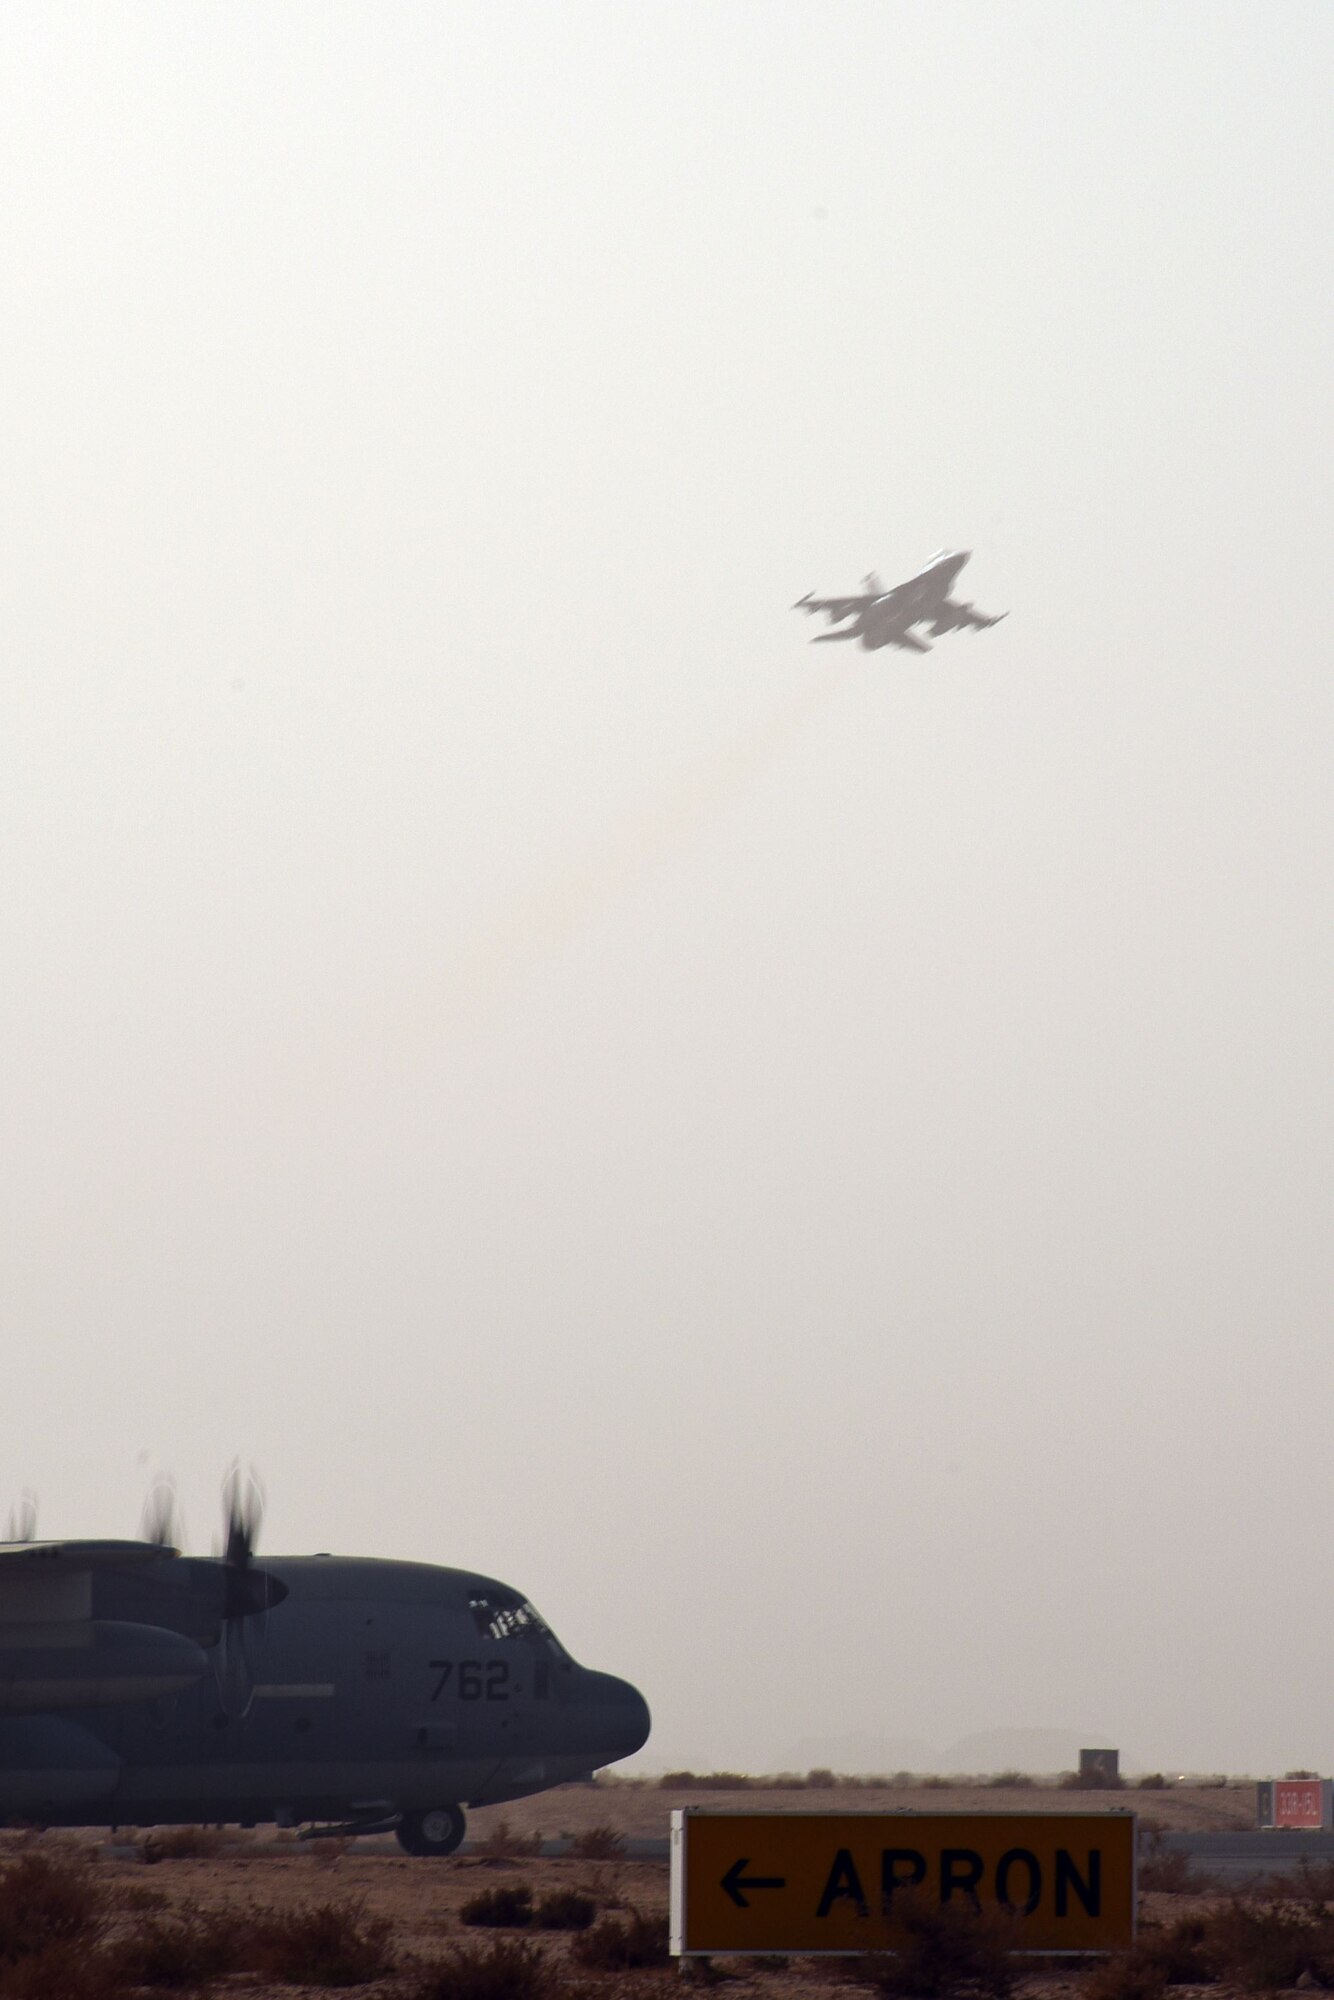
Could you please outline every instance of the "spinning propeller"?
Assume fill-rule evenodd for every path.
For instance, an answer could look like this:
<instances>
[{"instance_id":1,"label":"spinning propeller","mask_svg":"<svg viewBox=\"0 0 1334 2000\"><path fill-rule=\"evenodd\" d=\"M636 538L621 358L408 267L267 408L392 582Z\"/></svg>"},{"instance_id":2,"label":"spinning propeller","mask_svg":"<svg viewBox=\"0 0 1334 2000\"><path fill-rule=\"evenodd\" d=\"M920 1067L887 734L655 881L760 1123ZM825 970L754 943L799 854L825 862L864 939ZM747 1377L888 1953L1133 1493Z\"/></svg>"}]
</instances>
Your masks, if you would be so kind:
<instances>
[{"instance_id":1,"label":"spinning propeller","mask_svg":"<svg viewBox=\"0 0 1334 2000\"><path fill-rule=\"evenodd\" d=\"M254 1560L264 1508L263 1490L253 1469L244 1472L238 1460L229 1468L223 1483L223 1533L210 1561L189 1565L199 1578L196 1588L202 1592L216 1625L214 1638L202 1640L213 1652L220 1705L226 1715L244 1716L253 1698L255 1666L266 1628L268 1610L286 1595L285 1586L256 1566ZM158 1475L145 1503L142 1519L143 1538L173 1552L184 1546L185 1536L175 1480L170 1474Z\"/></svg>"},{"instance_id":2,"label":"spinning propeller","mask_svg":"<svg viewBox=\"0 0 1334 2000\"><path fill-rule=\"evenodd\" d=\"M141 1531L144 1540L151 1542L166 1550L179 1550L185 1546L185 1534L174 1476L168 1473L159 1473L145 1501L141 1517Z\"/></svg>"},{"instance_id":3,"label":"spinning propeller","mask_svg":"<svg viewBox=\"0 0 1334 2000\"><path fill-rule=\"evenodd\" d=\"M37 1502L35 1493L30 1489L24 1489L17 1501L12 1504L9 1512L5 1539L11 1544L30 1543L35 1539L37 1519Z\"/></svg>"},{"instance_id":4,"label":"spinning propeller","mask_svg":"<svg viewBox=\"0 0 1334 2000\"><path fill-rule=\"evenodd\" d=\"M221 1555L224 1579L218 1677L219 1695L225 1714L243 1716L253 1700L255 1663L265 1634L268 1609L286 1594L285 1589L253 1563L264 1509L264 1492L252 1468L243 1474L238 1460L229 1470L223 1484L224 1540Z\"/></svg>"}]
</instances>

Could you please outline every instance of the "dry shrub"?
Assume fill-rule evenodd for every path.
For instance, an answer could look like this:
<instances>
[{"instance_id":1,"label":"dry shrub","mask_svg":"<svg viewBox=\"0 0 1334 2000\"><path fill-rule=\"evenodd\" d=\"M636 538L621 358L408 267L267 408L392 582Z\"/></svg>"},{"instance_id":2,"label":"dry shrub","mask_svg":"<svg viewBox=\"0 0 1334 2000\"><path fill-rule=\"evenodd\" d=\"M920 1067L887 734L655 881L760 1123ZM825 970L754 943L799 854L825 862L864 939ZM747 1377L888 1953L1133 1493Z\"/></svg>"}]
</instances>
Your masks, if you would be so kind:
<instances>
[{"instance_id":1,"label":"dry shrub","mask_svg":"<svg viewBox=\"0 0 1334 2000\"><path fill-rule=\"evenodd\" d=\"M86 1953L101 1940L107 1925L104 1893L91 1872L86 1855L68 1850L45 1851L34 1848L22 1852L0 1873L0 1966L8 1967L57 1947L71 1946Z\"/></svg>"},{"instance_id":2,"label":"dry shrub","mask_svg":"<svg viewBox=\"0 0 1334 2000\"><path fill-rule=\"evenodd\" d=\"M1008 2000L1016 1979L1013 1951L1016 1932L1015 1922L993 1911L979 1911L957 1898L943 1904L921 1892L900 1892L894 1898L894 1916L903 1938L896 1951L871 1953L849 1963L853 1977L895 2000L943 2000L943 1996L978 1996L978 2000Z\"/></svg>"},{"instance_id":3,"label":"dry shrub","mask_svg":"<svg viewBox=\"0 0 1334 2000\"><path fill-rule=\"evenodd\" d=\"M750 1776L734 1772L722 1771L702 1774L687 1770L665 1773L658 1781L659 1788L678 1790L749 1790L756 1782Z\"/></svg>"},{"instance_id":4,"label":"dry shrub","mask_svg":"<svg viewBox=\"0 0 1334 2000\"><path fill-rule=\"evenodd\" d=\"M1136 1782L1138 1789L1147 1790L1164 1790L1168 1788L1168 1781L1164 1773L1148 1773L1140 1776Z\"/></svg>"},{"instance_id":5,"label":"dry shrub","mask_svg":"<svg viewBox=\"0 0 1334 2000\"><path fill-rule=\"evenodd\" d=\"M1126 1780L1119 1772L1115 1773L1102 1769L1092 1769L1086 1772L1068 1771L1061 1774L1058 1782L1060 1789L1071 1791L1115 1791L1126 1789Z\"/></svg>"},{"instance_id":6,"label":"dry shrub","mask_svg":"<svg viewBox=\"0 0 1334 2000\"><path fill-rule=\"evenodd\" d=\"M146 1913L113 1940L105 1956L125 1989L196 1990L223 1976L245 1971L284 1983L326 1987L362 1985L384 1976L393 1969L389 1920L368 1916L361 1902L300 1907L286 1911L222 1909L205 1911L191 1904L172 1914Z\"/></svg>"},{"instance_id":7,"label":"dry shrub","mask_svg":"<svg viewBox=\"0 0 1334 2000\"><path fill-rule=\"evenodd\" d=\"M154 1864L165 1861L215 1858L226 1844L225 1835L220 1828L196 1825L153 1829L139 1842L139 1851L144 1862Z\"/></svg>"},{"instance_id":8,"label":"dry shrub","mask_svg":"<svg viewBox=\"0 0 1334 2000\"><path fill-rule=\"evenodd\" d=\"M116 2000L117 1993L99 1949L107 1924L105 1896L90 1869L87 1851L45 1850L29 1847L10 1860L0 1875L0 1993L7 2000Z\"/></svg>"},{"instance_id":9,"label":"dry shrub","mask_svg":"<svg viewBox=\"0 0 1334 2000\"><path fill-rule=\"evenodd\" d=\"M118 1910L129 1913L159 1911L167 1907L170 1899L167 1895L156 1889L137 1883L128 1885L119 1891L116 1899Z\"/></svg>"},{"instance_id":10,"label":"dry shrub","mask_svg":"<svg viewBox=\"0 0 1334 2000\"><path fill-rule=\"evenodd\" d=\"M572 1837L568 1849L570 1858L584 1860L613 1860L625 1855L625 1839L612 1825L603 1823L586 1829Z\"/></svg>"},{"instance_id":11,"label":"dry shrub","mask_svg":"<svg viewBox=\"0 0 1334 2000\"><path fill-rule=\"evenodd\" d=\"M1210 1879L1193 1869L1188 1855L1180 1851L1162 1850L1141 1856L1138 1868L1138 1887L1143 1892L1174 1894L1201 1894L1210 1887Z\"/></svg>"},{"instance_id":12,"label":"dry shrub","mask_svg":"<svg viewBox=\"0 0 1334 2000\"><path fill-rule=\"evenodd\" d=\"M0 1968L0 1994L7 2000L124 2000L124 1986L102 1952L65 1943L54 1945Z\"/></svg>"},{"instance_id":13,"label":"dry shrub","mask_svg":"<svg viewBox=\"0 0 1334 2000\"><path fill-rule=\"evenodd\" d=\"M562 1889L549 1894L536 1908L535 1921L538 1927L549 1930L582 1931L589 1928L597 1913L597 1905L593 1899L573 1889Z\"/></svg>"},{"instance_id":14,"label":"dry shrub","mask_svg":"<svg viewBox=\"0 0 1334 2000\"><path fill-rule=\"evenodd\" d=\"M564 1984L538 1947L525 1939L495 1938L484 1947L470 1942L457 1944L436 1959L417 1965L400 1986L402 2000L559 2000Z\"/></svg>"},{"instance_id":15,"label":"dry shrub","mask_svg":"<svg viewBox=\"0 0 1334 2000\"><path fill-rule=\"evenodd\" d=\"M1304 1983L1320 1987L1334 1986L1334 1912L1326 1903L1277 1898L1252 1901L1237 1895L1211 1913L1181 1919L1172 1925L1145 1927L1133 1948L1099 1968L1083 1985L1084 2000L1158 2000L1168 1986L1220 1983L1248 1992L1267 1993Z\"/></svg>"},{"instance_id":16,"label":"dry shrub","mask_svg":"<svg viewBox=\"0 0 1334 2000\"><path fill-rule=\"evenodd\" d=\"M1116 1954L1099 1965L1079 1987L1080 2000L1163 2000L1167 1980L1161 1966L1138 1945L1129 1951Z\"/></svg>"},{"instance_id":17,"label":"dry shrub","mask_svg":"<svg viewBox=\"0 0 1334 2000\"><path fill-rule=\"evenodd\" d=\"M1334 1913L1326 1907L1276 1900L1252 1903L1235 1896L1208 1919L1201 1950L1215 1977L1254 1993L1294 1987L1303 1977L1320 1987L1334 1986Z\"/></svg>"},{"instance_id":18,"label":"dry shrub","mask_svg":"<svg viewBox=\"0 0 1334 2000\"><path fill-rule=\"evenodd\" d=\"M622 1909L626 1907L621 1866L614 1864L593 1865L574 1877L572 1886L579 1894L592 1900L601 1909Z\"/></svg>"},{"instance_id":19,"label":"dry shrub","mask_svg":"<svg viewBox=\"0 0 1334 2000\"><path fill-rule=\"evenodd\" d=\"M668 1922L665 1916L653 1916L631 1909L624 1918L605 1917L575 1938L571 1947L571 1958L580 1965L592 1970L619 1971L664 1966L670 1962Z\"/></svg>"},{"instance_id":20,"label":"dry shrub","mask_svg":"<svg viewBox=\"0 0 1334 2000\"><path fill-rule=\"evenodd\" d=\"M361 1899L348 1903L325 1903L283 1911L261 1910L249 1921L244 1946L245 1968L281 1982L330 1988L363 1985L388 1975L395 1963L390 1941L391 1925L389 1918L369 1915Z\"/></svg>"},{"instance_id":21,"label":"dry shrub","mask_svg":"<svg viewBox=\"0 0 1334 2000\"><path fill-rule=\"evenodd\" d=\"M474 1843L473 1851L487 1859L532 1859L540 1856L543 1844L543 1835L539 1830L526 1835L511 1827L503 1817L482 1839Z\"/></svg>"},{"instance_id":22,"label":"dry shrub","mask_svg":"<svg viewBox=\"0 0 1334 2000\"><path fill-rule=\"evenodd\" d=\"M986 1781L989 1787L1010 1789L1019 1788L1030 1788L1036 1783L1031 1774L1015 1770L1008 1770L991 1774Z\"/></svg>"},{"instance_id":23,"label":"dry shrub","mask_svg":"<svg viewBox=\"0 0 1334 2000\"><path fill-rule=\"evenodd\" d=\"M1301 1858L1291 1874L1270 1876L1265 1886L1269 1900L1294 1903L1309 1909L1313 1921L1319 1920L1327 1904L1334 1903L1334 1862L1313 1862Z\"/></svg>"},{"instance_id":24,"label":"dry shrub","mask_svg":"<svg viewBox=\"0 0 1334 2000\"><path fill-rule=\"evenodd\" d=\"M1140 1823L1137 1876L1140 1891L1180 1894L1202 1893L1214 1885L1211 1878L1192 1868L1188 1854L1179 1850L1168 1849L1165 1843L1166 1828L1160 1822L1145 1820Z\"/></svg>"},{"instance_id":25,"label":"dry shrub","mask_svg":"<svg viewBox=\"0 0 1334 2000\"><path fill-rule=\"evenodd\" d=\"M328 1869L334 1867L349 1850L351 1844L347 1836L326 1836L314 1837L303 1843L303 1849L317 1866Z\"/></svg>"},{"instance_id":26,"label":"dry shrub","mask_svg":"<svg viewBox=\"0 0 1334 2000\"><path fill-rule=\"evenodd\" d=\"M816 1767L807 1772L803 1781L805 1787L811 1789L833 1789L838 1782L833 1771L824 1767Z\"/></svg>"},{"instance_id":27,"label":"dry shrub","mask_svg":"<svg viewBox=\"0 0 1334 2000\"><path fill-rule=\"evenodd\" d=\"M481 1891L462 1905L459 1912L460 1921L469 1926L493 1928L525 1928L533 1921L532 1892L526 1884L512 1884Z\"/></svg>"},{"instance_id":28,"label":"dry shrub","mask_svg":"<svg viewBox=\"0 0 1334 2000\"><path fill-rule=\"evenodd\" d=\"M191 1904L173 1913L143 1912L106 1947L106 1963L121 1987L160 1990L196 1990L216 1978L242 1969L245 1962L243 1928L231 1911L204 1911Z\"/></svg>"},{"instance_id":29,"label":"dry shrub","mask_svg":"<svg viewBox=\"0 0 1334 2000\"><path fill-rule=\"evenodd\" d=\"M1167 1985L1189 1985L1210 1983L1215 1976L1206 1946L1208 1921L1197 1914L1163 1926L1145 1926L1131 1950L1110 1960L1093 1975L1093 1986L1101 1980L1109 1987L1100 2000L1132 2000L1136 1990L1151 1994Z\"/></svg>"}]
</instances>

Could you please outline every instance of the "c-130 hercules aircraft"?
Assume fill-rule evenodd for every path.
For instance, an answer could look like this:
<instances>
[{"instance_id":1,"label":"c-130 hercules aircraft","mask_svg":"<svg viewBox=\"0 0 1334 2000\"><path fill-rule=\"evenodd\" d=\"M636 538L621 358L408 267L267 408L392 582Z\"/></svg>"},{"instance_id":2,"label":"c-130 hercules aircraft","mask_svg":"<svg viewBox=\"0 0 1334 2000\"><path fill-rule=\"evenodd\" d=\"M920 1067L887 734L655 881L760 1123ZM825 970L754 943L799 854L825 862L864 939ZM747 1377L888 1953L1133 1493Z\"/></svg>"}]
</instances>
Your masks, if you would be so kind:
<instances>
[{"instance_id":1,"label":"c-130 hercules aircraft","mask_svg":"<svg viewBox=\"0 0 1334 2000\"><path fill-rule=\"evenodd\" d=\"M216 1559L187 1558L170 1542L171 1503L145 1518L145 1540L11 1541L0 1545L0 1818L72 1826L333 1821L341 1834L389 1831L413 1856L449 1855L464 1837L464 1807L512 1800L581 1776L637 1750L649 1736L648 1706L632 1684L576 1665L522 1594L484 1575L415 1562L311 1556L254 1563L259 1497L233 1477L227 1489L226 1553Z\"/></svg>"},{"instance_id":2,"label":"c-130 hercules aircraft","mask_svg":"<svg viewBox=\"0 0 1334 2000\"><path fill-rule=\"evenodd\" d=\"M1006 613L989 616L949 596L960 571L970 558L970 552L941 551L932 557L918 574L888 590L873 571L863 579L863 591L843 597L816 598L809 592L792 607L811 614L823 611L832 625L850 619L841 629L816 635L815 643L857 639L866 651L891 646L924 654L933 649L909 629L914 625L926 625L934 638L955 629L984 630L1000 622Z\"/></svg>"}]
</instances>

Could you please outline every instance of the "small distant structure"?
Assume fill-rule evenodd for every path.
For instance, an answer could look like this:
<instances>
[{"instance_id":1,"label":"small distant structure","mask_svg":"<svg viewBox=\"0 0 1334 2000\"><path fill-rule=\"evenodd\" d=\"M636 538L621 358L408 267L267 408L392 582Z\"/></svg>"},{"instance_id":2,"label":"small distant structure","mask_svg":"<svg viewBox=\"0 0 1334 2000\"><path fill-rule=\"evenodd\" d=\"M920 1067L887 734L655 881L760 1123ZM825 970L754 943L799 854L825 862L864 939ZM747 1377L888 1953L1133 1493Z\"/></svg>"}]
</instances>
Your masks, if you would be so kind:
<instances>
[{"instance_id":1,"label":"small distant structure","mask_svg":"<svg viewBox=\"0 0 1334 2000\"><path fill-rule=\"evenodd\" d=\"M1311 1776L1260 1781L1257 1785L1257 1823L1261 1829L1334 1830L1334 1781Z\"/></svg>"},{"instance_id":2,"label":"small distant structure","mask_svg":"<svg viewBox=\"0 0 1334 2000\"><path fill-rule=\"evenodd\" d=\"M1081 1748L1079 1752L1079 1778L1091 1789L1118 1786L1120 1781L1119 1764L1119 1751L1114 1748Z\"/></svg>"}]
</instances>

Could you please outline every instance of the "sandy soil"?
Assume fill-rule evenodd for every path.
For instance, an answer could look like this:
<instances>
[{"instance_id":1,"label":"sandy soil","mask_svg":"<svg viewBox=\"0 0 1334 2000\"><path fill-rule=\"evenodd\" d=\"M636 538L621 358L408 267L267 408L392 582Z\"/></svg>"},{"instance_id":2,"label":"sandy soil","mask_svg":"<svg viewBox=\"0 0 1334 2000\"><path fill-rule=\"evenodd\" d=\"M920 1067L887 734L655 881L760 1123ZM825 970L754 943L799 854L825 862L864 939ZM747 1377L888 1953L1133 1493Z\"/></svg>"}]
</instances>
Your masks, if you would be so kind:
<instances>
[{"instance_id":1,"label":"sandy soil","mask_svg":"<svg viewBox=\"0 0 1334 2000\"><path fill-rule=\"evenodd\" d=\"M146 1863L138 1845L98 1842L90 1836L51 1834L40 1839L89 1849L113 1905L248 1909L362 1902L369 1913L388 1918L400 1960L431 1960L452 1943L483 1943L496 1934L461 1924L460 1907L481 1889L522 1883L537 1902L556 1889L579 1889L606 1911L630 1908L665 1915L668 1897L668 1866L619 1858L603 1860L512 1858L473 1852L444 1861L413 1861L382 1841L296 1843L293 1835L238 1835L212 1856ZM469 1814L472 1841L494 1840L503 1822L513 1834L580 1835L601 1827L636 1836L665 1834L672 1806L687 1803L770 1810L976 1809L1049 1811L1107 1804L1145 1808L1161 1823L1180 1828L1246 1828L1253 1824L1252 1791L1176 1788L1165 1793L1077 1794L1052 1789L843 1787L734 1791L674 1790L623 1782L563 1788L514 1805ZM728 1986L757 2000L847 2000L851 1990L830 1962L794 1960L788 1965L728 1960ZM582 1986L608 2000L647 2000L681 1990L676 1969L619 1976ZM1080 1992L1083 1973L1045 1970L1023 1980L1016 2000L1063 2000ZM249 1977L219 1983L216 1993L243 1992L252 2000L291 2000L314 1989L256 1984ZM1151 1919L1182 1915L1193 1898L1143 1897L1143 1915ZM558 1963L568 1956L568 1935L535 1933L542 1950ZM391 1981L352 1992L387 2000L396 1989ZM0 1849L10 1849L33 1836L0 1836ZM1223 1989L1213 1988L1210 2000L1224 2000Z\"/></svg>"},{"instance_id":2,"label":"sandy soil","mask_svg":"<svg viewBox=\"0 0 1334 2000\"><path fill-rule=\"evenodd\" d=\"M746 1811L988 1811L993 1812L1130 1810L1171 1830L1213 1831L1250 1830L1256 1826L1255 1788L1251 1783L1204 1787L1175 1786L1153 1791L1075 1792L1049 1786L1003 1788L989 1785L925 1786L867 1785L780 1789L757 1785L745 1790L671 1789L649 1782L614 1781L560 1788L507 1806L485 1808L469 1814L470 1836L480 1839L502 1822L521 1832L541 1831L550 1838L607 1824L625 1836L666 1836L673 1808L694 1805Z\"/></svg>"}]
</instances>

